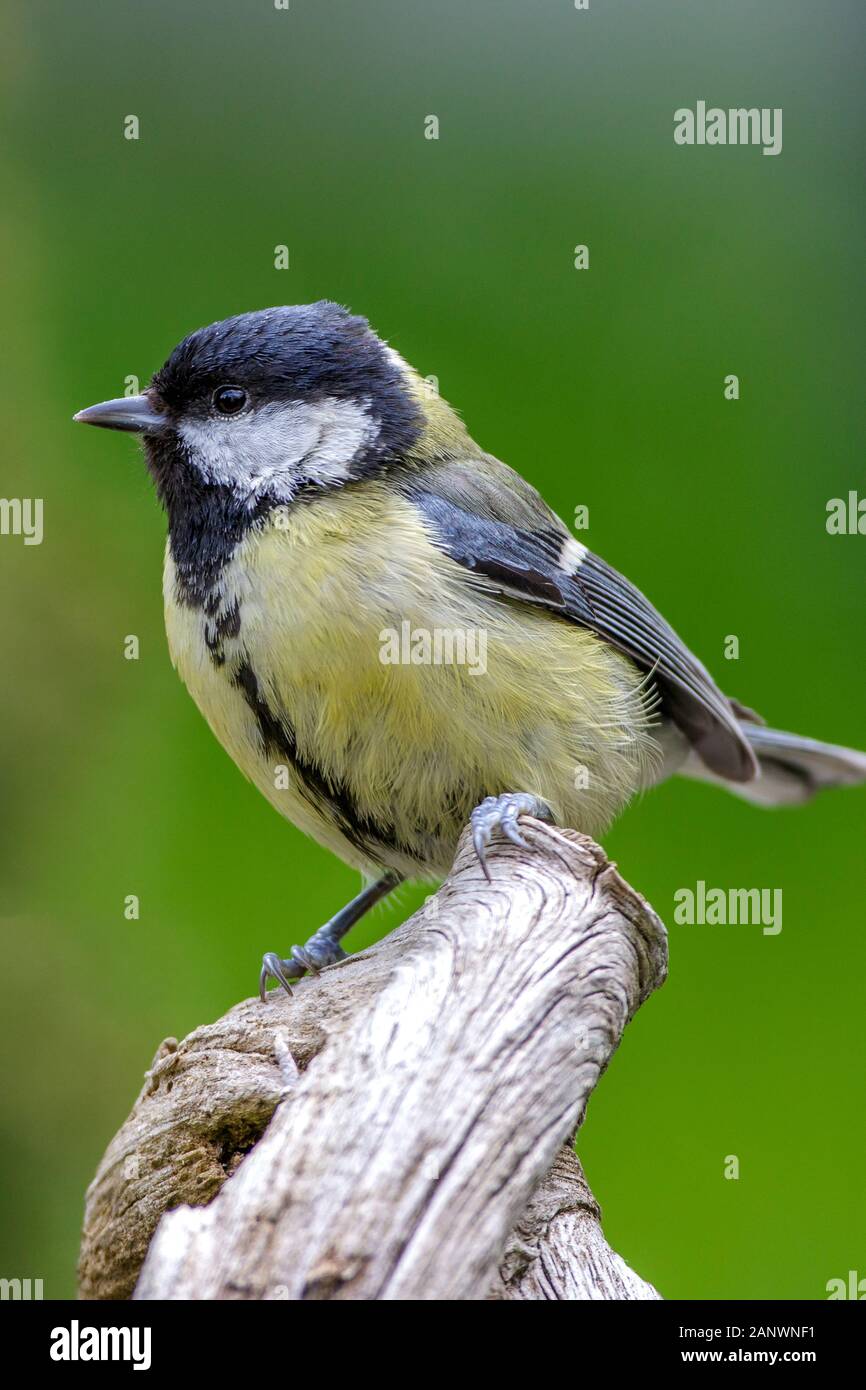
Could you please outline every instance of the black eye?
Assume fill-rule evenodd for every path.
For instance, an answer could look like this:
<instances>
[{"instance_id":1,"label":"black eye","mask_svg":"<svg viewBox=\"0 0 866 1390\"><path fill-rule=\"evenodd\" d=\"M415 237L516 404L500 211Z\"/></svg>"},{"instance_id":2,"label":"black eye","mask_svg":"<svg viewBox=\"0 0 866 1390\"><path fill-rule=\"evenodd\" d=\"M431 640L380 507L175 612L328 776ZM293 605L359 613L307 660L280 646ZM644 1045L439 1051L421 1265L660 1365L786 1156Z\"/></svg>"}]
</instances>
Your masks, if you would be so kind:
<instances>
[{"instance_id":1,"label":"black eye","mask_svg":"<svg viewBox=\"0 0 866 1390\"><path fill-rule=\"evenodd\" d=\"M218 412L224 415L235 415L243 409L247 401L247 393L241 388L233 386L223 386L214 390L212 399L214 406Z\"/></svg>"}]
</instances>

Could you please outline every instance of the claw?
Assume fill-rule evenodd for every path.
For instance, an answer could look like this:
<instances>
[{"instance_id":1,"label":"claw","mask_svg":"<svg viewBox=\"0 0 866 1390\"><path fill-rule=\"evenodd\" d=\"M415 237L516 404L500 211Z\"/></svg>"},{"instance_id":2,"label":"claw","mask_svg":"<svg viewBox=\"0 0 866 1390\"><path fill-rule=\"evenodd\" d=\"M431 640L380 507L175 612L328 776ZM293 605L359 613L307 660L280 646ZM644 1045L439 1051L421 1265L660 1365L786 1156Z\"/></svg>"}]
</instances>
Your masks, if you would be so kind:
<instances>
[{"instance_id":1,"label":"claw","mask_svg":"<svg viewBox=\"0 0 866 1390\"><path fill-rule=\"evenodd\" d=\"M293 994L290 983L290 979L298 979L306 973L317 975L326 967L346 957L346 952L335 942L328 940L317 941L314 936L304 947L292 946L289 959L283 960L274 951L264 954L259 980L259 994L262 1002L266 1001L268 980L273 978L284 988L289 995Z\"/></svg>"},{"instance_id":2,"label":"claw","mask_svg":"<svg viewBox=\"0 0 866 1390\"><path fill-rule=\"evenodd\" d=\"M293 993L289 980L284 967L289 962L283 962L275 952L269 952L264 955L259 980L259 992L261 1002L266 1002L268 979L275 978L291 997Z\"/></svg>"},{"instance_id":3,"label":"claw","mask_svg":"<svg viewBox=\"0 0 866 1390\"><path fill-rule=\"evenodd\" d=\"M282 959L274 952L265 953L259 977L259 993L262 1003L266 1002L268 981L273 978L292 996L290 980L298 979L307 972L315 974L347 957L339 942L349 929L366 911L390 892L402 879L397 873L390 871L385 873L375 882L367 885L362 892L326 923L301 947L293 945L289 959Z\"/></svg>"},{"instance_id":4,"label":"claw","mask_svg":"<svg viewBox=\"0 0 866 1390\"><path fill-rule=\"evenodd\" d=\"M528 845L518 829L516 815L507 814L503 818L500 827L503 833L510 842L521 848L527 849Z\"/></svg>"},{"instance_id":5,"label":"claw","mask_svg":"<svg viewBox=\"0 0 866 1390\"><path fill-rule=\"evenodd\" d=\"M295 945L291 947L290 956L291 960L301 967L302 970L313 974L319 973L319 967L309 952L300 946Z\"/></svg>"},{"instance_id":6,"label":"claw","mask_svg":"<svg viewBox=\"0 0 866 1390\"><path fill-rule=\"evenodd\" d=\"M518 827L518 816L525 813L540 819L552 822L553 818L549 807L536 796L526 793L507 793L497 797L489 796L472 812L471 818L473 843L477 857L488 882L492 881L486 858L487 848L490 844L493 831L498 829L513 844L525 850L529 847Z\"/></svg>"},{"instance_id":7,"label":"claw","mask_svg":"<svg viewBox=\"0 0 866 1390\"><path fill-rule=\"evenodd\" d=\"M488 882L492 882L491 874L486 859L486 850L490 840L490 835L482 825L475 825L472 835L475 852L484 874Z\"/></svg>"}]
</instances>

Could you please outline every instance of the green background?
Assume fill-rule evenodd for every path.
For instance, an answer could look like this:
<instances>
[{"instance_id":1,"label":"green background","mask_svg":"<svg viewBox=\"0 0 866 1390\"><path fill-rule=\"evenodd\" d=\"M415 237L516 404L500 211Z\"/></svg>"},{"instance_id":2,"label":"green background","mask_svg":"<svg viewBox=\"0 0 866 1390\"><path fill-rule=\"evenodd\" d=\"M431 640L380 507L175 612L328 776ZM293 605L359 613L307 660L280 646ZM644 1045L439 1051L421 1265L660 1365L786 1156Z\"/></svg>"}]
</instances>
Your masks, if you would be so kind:
<instances>
[{"instance_id":1,"label":"green background","mask_svg":"<svg viewBox=\"0 0 866 1390\"><path fill-rule=\"evenodd\" d=\"M45 498L44 544L0 537L2 753L2 1276L43 1277L48 1297L71 1294L84 1189L161 1039L212 1019L253 990L262 949L301 940L357 889L356 876L279 819L218 747L170 668L161 625L162 521L134 441L72 426L73 410L123 391L127 373L147 379L185 332L219 317L271 304L334 298L361 312L460 409L476 439L534 481L564 518L590 507L589 543L646 590L727 688L782 726L865 747L866 537L828 537L825 503L863 483L863 18L854 2L603 3L472 1L269 4L36 0L7 10L3 36L3 495ZM627 811L606 846L671 927L671 979L639 1014L592 1102L580 1148L614 1248L668 1297L825 1297L826 1280L866 1269L863 1187L864 792L834 793L799 811L761 812L709 787L674 781ZM697 102L784 108L784 149L675 147L672 111ZM673 892L701 879L711 886L783 888L784 929L673 925ZM395 925L423 896L410 888L350 938L358 946ZM141 660L123 660L123 637L138 634ZM723 378L740 375L741 400L724 400ZM590 270L573 269L575 244L589 244ZM123 918L128 893L141 895L141 920ZM139 115L140 140L123 139L125 115ZM723 659L725 635L740 637L739 661ZM278 243L290 246L290 270L273 269ZM422 136L427 114L441 120L439 141ZM740 1159L739 1181L722 1176L728 1154Z\"/></svg>"}]
</instances>

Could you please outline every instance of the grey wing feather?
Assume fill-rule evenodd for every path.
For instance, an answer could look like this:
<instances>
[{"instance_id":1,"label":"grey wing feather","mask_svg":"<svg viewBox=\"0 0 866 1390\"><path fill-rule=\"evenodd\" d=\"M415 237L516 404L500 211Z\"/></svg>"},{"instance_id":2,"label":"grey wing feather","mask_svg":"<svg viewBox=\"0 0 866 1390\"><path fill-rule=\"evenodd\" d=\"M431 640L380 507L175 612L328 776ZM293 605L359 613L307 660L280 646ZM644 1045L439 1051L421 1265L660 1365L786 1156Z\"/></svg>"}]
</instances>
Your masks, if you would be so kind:
<instances>
[{"instance_id":1,"label":"grey wing feather","mask_svg":"<svg viewBox=\"0 0 866 1390\"><path fill-rule=\"evenodd\" d=\"M571 580L588 603L595 618L590 627L636 661L643 669L655 671L665 710L685 733L703 761L722 776L737 781L750 781L757 773L757 762L730 702L720 690L702 663L693 655L662 616L635 586L593 553L587 552Z\"/></svg>"},{"instance_id":2,"label":"grey wing feather","mask_svg":"<svg viewBox=\"0 0 866 1390\"><path fill-rule=\"evenodd\" d=\"M640 591L609 565L587 550L571 568L563 565L564 546L571 534L527 482L497 460L485 456L470 462L450 462L408 474L401 486L421 512L435 541L453 558L503 595L543 604L563 618L581 624L631 658L639 668L653 674L666 714L681 728L705 764L723 778L745 783L757 774L757 759L739 724L736 711L704 667Z\"/></svg>"}]
</instances>

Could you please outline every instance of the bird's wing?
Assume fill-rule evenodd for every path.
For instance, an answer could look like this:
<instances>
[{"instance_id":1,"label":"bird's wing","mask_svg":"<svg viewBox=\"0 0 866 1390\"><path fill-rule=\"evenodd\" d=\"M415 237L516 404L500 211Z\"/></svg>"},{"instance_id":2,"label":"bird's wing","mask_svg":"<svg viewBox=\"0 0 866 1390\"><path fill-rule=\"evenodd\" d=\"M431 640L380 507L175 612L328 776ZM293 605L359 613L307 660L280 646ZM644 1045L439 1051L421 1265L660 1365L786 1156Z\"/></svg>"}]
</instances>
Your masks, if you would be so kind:
<instances>
[{"instance_id":1,"label":"bird's wing","mask_svg":"<svg viewBox=\"0 0 866 1390\"><path fill-rule=\"evenodd\" d=\"M565 619L583 625L632 659L639 668L652 674L665 712L683 731L706 765L720 776L744 783L757 774L756 758L737 720L752 714L729 700L716 685L709 673L639 590L600 558L576 541L531 485L501 462L485 455L477 459L434 464L407 474L399 487L420 511L432 540L489 588L507 597L539 603Z\"/></svg>"}]
</instances>

